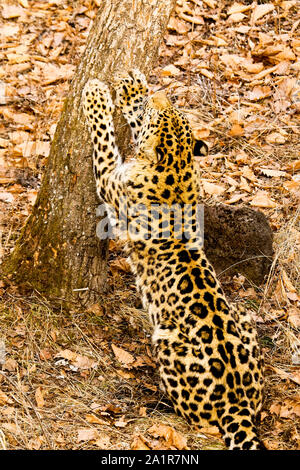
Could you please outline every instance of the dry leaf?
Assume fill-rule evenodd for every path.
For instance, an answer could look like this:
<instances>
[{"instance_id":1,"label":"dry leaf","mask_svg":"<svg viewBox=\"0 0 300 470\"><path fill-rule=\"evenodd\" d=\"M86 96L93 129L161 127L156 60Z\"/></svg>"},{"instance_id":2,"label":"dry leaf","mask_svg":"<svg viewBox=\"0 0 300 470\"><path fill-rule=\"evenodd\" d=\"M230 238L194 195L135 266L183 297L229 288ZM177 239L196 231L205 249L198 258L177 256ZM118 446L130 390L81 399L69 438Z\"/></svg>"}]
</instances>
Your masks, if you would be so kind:
<instances>
[{"instance_id":1,"label":"dry leaf","mask_svg":"<svg viewBox=\"0 0 300 470\"><path fill-rule=\"evenodd\" d=\"M14 359L10 358L8 358L4 363L2 366L2 370L6 370L12 372L16 370L17 370L18 364Z\"/></svg>"},{"instance_id":2,"label":"dry leaf","mask_svg":"<svg viewBox=\"0 0 300 470\"><path fill-rule=\"evenodd\" d=\"M282 267L281 271L281 275L283 283L287 291L296 293L297 292L295 287L294 287L287 274L285 270Z\"/></svg>"},{"instance_id":3,"label":"dry leaf","mask_svg":"<svg viewBox=\"0 0 300 470\"><path fill-rule=\"evenodd\" d=\"M1 13L3 18L6 19L11 19L16 18L22 15L23 9L17 6L11 5L5 4L7 5L3 5Z\"/></svg>"},{"instance_id":4,"label":"dry leaf","mask_svg":"<svg viewBox=\"0 0 300 470\"><path fill-rule=\"evenodd\" d=\"M147 408L145 407L140 407L139 410L139 416L144 417L148 416L147 415Z\"/></svg>"},{"instance_id":5,"label":"dry leaf","mask_svg":"<svg viewBox=\"0 0 300 470\"><path fill-rule=\"evenodd\" d=\"M236 23L242 21L246 18L246 17L247 16L242 13L235 13L231 15L230 15L228 19L229 22Z\"/></svg>"},{"instance_id":6,"label":"dry leaf","mask_svg":"<svg viewBox=\"0 0 300 470\"><path fill-rule=\"evenodd\" d=\"M244 134L244 130L243 127L238 124L234 124L230 130L229 133L230 136L234 137L238 136L242 136Z\"/></svg>"},{"instance_id":7,"label":"dry leaf","mask_svg":"<svg viewBox=\"0 0 300 470\"><path fill-rule=\"evenodd\" d=\"M287 399L281 404L278 403L271 406L270 408L270 412L275 414L281 417L282 418L289 418L293 419L294 415L300 417L300 401L296 399Z\"/></svg>"},{"instance_id":8,"label":"dry leaf","mask_svg":"<svg viewBox=\"0 0 300 470\"><path fill-rule=\"evenodd\" d=\"M96 439L95 444L100 449L104 450L110 447L111 444L109 436L105 435L100 435L99 438Z\"/></svg>"},{"instance_id":9,"label":"dry leaf","mask_svg":"<svg viewBox=\"0 0 300 470\"><path fill-rule=\"evenodd\" d=\"M41 447L44 441L44 436L38 436L38 437L30 439L29 444L29 449L32 450L39 450Z\"/></svg>"},{"instance_id":10,"label":"dry leaf","mask_svg":"<svg viewBox=\"0 0 300 470\"><path fill-rule=\"evenodd\" d=\"M77 360L73 361L73 365L78 368L83 370L87 369L94 368L97 366L97 362L94 360L90 358L85 356L77 355L76 359Z\"/></svg>"},{"instance_id":11,"label":"dry leaf","mask_svg":"<svg viewBox=\"0 0 300 470\"><path fill-rule=\"evenodd\" d=\"M277 132L273 132L266 137L266 141L267 143L282 144L286 142L286 138L281 134Z\"/></svg>"},{"instance_id":12,"label":"dry leaf","mask_svg":"<svg viewBox=\"0 0 300 470\"><path fill-rule=\"evenodd\" d=\"M4 191L0 191L0 201L7 202L5 203L10 203L14 202L14 197L10 192Z\"/></svg>"},{"instance_id":13,"label":"dry leaf","mask_svg":"<svg viewBox=\"0 0 300 470\"><path fill-rule=\"evenodd\" d=\"M96 429L90 428L80 428L82 429L78 429L77 440L77 442L94 440L95 439L98 437L98 432Z\"/></svg>"},{"instance_id":14,"label":"dry leaf","mask_svg":"<svg viewBox=\"0 0 300 470\"><path fill-rule=\"evenodd\" d=\"M230 15L234 14L235 13L241 13L247 11L252 7L249 5L241 4L243 3L234 2L234 4L228 9L227 14Z\"/></svg>"},{"instance_id":15,"label":"dry leaf","mask_svg":"<svg viewBox=\"0 0 300 470\"><path fill-rule=\"evenodd\" d=\"M19 30L19 25L13 24L3 24L5 25L1 25L0 32L0 37L12 37L18 34Z\"/></svg>"},{"instance_id":16,"label":"dry leaf","mask_svg":"<svg viewBox=\"0 0 300 470\"><path fill-rule=\"evenodd\" d=\"M251 169L247 166L246 165L243 169L242 173L243 177L251 181L252 182L256 182L257 179L255 175Z\"/></svg>"},{"instance_id":17,"label":"dry leaf","mask_svg":"<svg viewBox=\"0 0 300 470\"><path fill-rule=\"evenodd\" d=\"M102 419L92 414L86 414L85 417L86 421L91 424L95 424L108 425L109 423Z\"/></svg>"},{"instance_id":18,"label":"dry leaf","mask_svg":"<svg viewBox=\"0 0 300 470\"><path fill-rule=\"evenodd\" d=\"M9 401L9 397L2 391L0 389L0 406L5 404Z\"/></svg>"},{"instance_id":19,"label":"dry leaf","mask_svg":"<svg viewBox=\"0 0 300 470\"><path fill-rule=\"evenodd\" d=\"M134 436L134 438L130 446L131 449L134 450L152 450L150 449L152 448L147 445L147 441L145 437L141 435L137 435L139 436Z\"/></svg>"},{"instance_id":20,"label":"dry leaf","mask_svg":"<svg viewBox=\"0 0 300 470\"><path fill-rule=\"evenodd\" d=\"M246 196L245 193L241 193L243 194L235 194L229 199L224 202L227 204L233 204L239 201L245 197Z\"/></svg>"},{"instance_id":21,"label":"dry leaf","mask_svg":"<svg viewBox=\"0 0 300 470\"><path fill-rule=\"evenodd\" d=\"M251 25L254 25L256 22L257 21L265 15L270 12L275 8L273 4L271 3L267 3L269 4L261 4L256 6L253 11L252 14L250 22L251 22Z\"/></svg>"},{"instance_id":22,"label":"dry leaf","mask_svg":"<svg viewBox=\"0 0 300 470\"><path fill-rule=\"evenodd\" d=\"M20 435L22 431L19 425L16 424L12 422L6 422L8 423L3 423L2 422L1 427L5 429L9 432L16 435Z\"/></svg>"},{"instance_id":23,"label":"dry leaf","mask_svg":"<svg viewBox=\"0 0 300 470\"><path fill-rule=\"evenodd\" d=\"M176 76L181 74L182 73L181 70L174 66L175 65L169 64L171 65L168 65L162 69L161 74L163 76Z\"/></svg>"},{"instance_id":24,"label":"dry leaf","mask_svg":"<svg viewBox=\"0 0 300 470\"><path fill-rule=\"evenodd\" d=\"M195 139L198 140L204 139L210 136L210 131L208 128L198 127L199 128L195 127L197 128L193 128L193 134Z\"/></svg>"},{"instance_id":25,"label":"dry leaf","mask_svg":"<svg viewBox=\"0 0 300 470\"><path fill-rule=\"evenodd\" d=\"M131 269L129 263L128 264L127 258L117 258L117 259L113 261L110 263L110 267L112 270L121 271L127 273L131 272Z\"/></svg>"},{"instance_id":26,"label":"dry leaf","mask_svg":"<svg viewBox=\"0 0 300 470\"><path fill-rule=\"evenodd\" d=\"M168 24L168 29L170 30L174 30L178 33L180 34L184 34L190 31L191 27L186 22L176 18L175 16L172 16Z\"/></svg>"},{"instance_id":27,"label":"dry leaf","mask_svg":"<svg viewBox=\"0 0 300 470\"><path fill-rule=\"evenodd\" d=\"M43 408L45 403L44 398L44 392L41 387L38 387L36 390L35 394L35 398L38 408Z\"/></svg>"},{"instance_id":28,"label":"dry leaf","mask_svg":"<svg viewBox=\"0 0 300 470\"><path fill-rule=\"evenodd\" d=\"M259 191L253 198L250 203L250 205L257 207L268 208L274 208L276 207L276 203L270 199L267 193L263 191Z\"/></svg>"},{"instance_id":29,"label":"dry leaf","mask_svg":"<svg viewBox=\"0 0 300 470\"><path fill-rule=\"evenodd\" d=\"M56 354L54 358L60 357L68 360L72 362L72 365L75 367L83 370L92 368L96 366L97 362L93 359L78 354L70 350L63 350Z\"/></svg>"},{"instance_id":30,"label":"dry leaf","mask_svg":"<svg viewBox=\"0 0 300 470\"><path fill-rule=\"evenodd\" d=\"M288 311L288 321L295 329L300 328L300 309L299 309L295 307L291 307Z\"/></svg>"},{"instance_id":31,"label":"dry leaf","mask_svg":"<svg viewBox=\"0 0 300 470\"><path fill-rule=\"evenodd\" d=\"M133 420L129 420L125 421L125 416L122 416L121 418L114 422L114 426L122 428L126 427L129 422Z\"/></svg>"},{"instance_id":32,"label":"dry leaf","mask_svg":"<svg viewBox=\"0 0 300 470\"><path fill-rule=\"evenodd\" d=\"M265 98L271 95L272 94L272 90L271 87L267 86L255 86L252 91L250 91L247 93L246 93L245 97L251 101L257 101Z\"/></svg>"},{"instance_id":33,"label":"dry leaf","mask_svg":"<svg viewBox=\"0 0 300 470\"><path fill-rule=\"evenodd\" d=\"M220 185L217 185L213 183L203 180L201 182L204 190L207 194L212 195L219 195L223 193L226 189L226 188Z\"/></svg>"},{"instance_id":34,"label":"dry leaf","mask_svg":"<svg viewBox=\"0 0 300 470\"><path fill-rule=\"evenodd\" d=\"M217 3L216 0L203 0L203 4L204 3L211 8L215 8Z\"/></svg>"},{"instance_id":35,"label":"dry leaf","mask_svg":"<svg viewBox=\"0 0 300 470\"><path fill-rule=\"evenodd\" d=\"M34 116L24 113L19 113L13 112L9 109L5 108L2 111L2 113L5 118L5 119L10 120L16 123L17 124L21 125L25 128L31 129L31 126L35 118Z\"/></svg>"},{"instance_id":36,"label":"dry leaf","mask_svg":"<svg viewBox=\"0 0 300 470\"><path fill-rule=\"evenodd\" d=\"M202 68L198 68L197 66L197 71L204 76L210 79L211 81L214 77L214 73L209 70Z\"/></svg>"},{"instance_id":37,"label":"dry leaf","mask_svg":"<svg viewBox=\"0 0 300 470\"><path fill-rule=\"evenodd\" d=\"M59 357L72 361L76 360L78 354L70 350L66 349L67 350L58 351L60 352L55 355L55 358Z\"/></svg>"},{"instance_id":38,"label":"dry leaf","mask_svg":"<svg viewBox=\"0 0 300 470\"><path fill-rule=\"evenodd\" d=\"M272 177L278 177L287 176L287 173L283 171L266 168L258 168L265 176Z\"/></svg>"},{"instance_id":39,"label":"dry leaf","mask_svg":"<svg viewBox=\"0 0 300 470\"><path fill-rule=\"evenodd\" d=\"M124 366L128 366L134 362L135 360L135 358L129 353L123 349L116 346L117 345L111 344L112 349L115 355L119 362L123 364Z\"/></svg>"},{"instance_id":40,"label":"dry leaf","mask_svg":"<svg viewBox=\"0 0 300 470\"><path fill-rule=\"evenodd\" d=\"M161 424L163 425L154 425L148 429L148 432L155 437L162 437L166 440L166 445L171 448L181 450L188 450L187 443L187 439L170 426Z\"/></svg>"},{"instance_id":41,"label":"dry leaf","mask_svg":"<svg viewBox=\"0 0 300 470\"><path fill-rule=\"evenodd\" d=\"M75 70L75 66L71 64L67 64L58 66L52 63L44 64L39 67L43 78L41 83L44 85L48 85L54 83L59 80L69 80L73 77Z\"/></svg>"}]
</instances>

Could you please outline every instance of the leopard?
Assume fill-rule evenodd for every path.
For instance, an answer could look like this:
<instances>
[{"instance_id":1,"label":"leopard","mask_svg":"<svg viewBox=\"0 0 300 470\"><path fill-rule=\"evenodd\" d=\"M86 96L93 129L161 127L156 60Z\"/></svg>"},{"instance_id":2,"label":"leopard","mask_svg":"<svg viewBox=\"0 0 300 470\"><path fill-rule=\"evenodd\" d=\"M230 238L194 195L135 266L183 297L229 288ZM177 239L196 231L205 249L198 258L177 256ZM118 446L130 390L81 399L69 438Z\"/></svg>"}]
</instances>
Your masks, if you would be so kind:
<instances>
[{"instance_id":1,"label":"leopard","mask_svg":"<svg viewBox=\"0 0 300 470\"><path fill-rule=\"evenodd\" d=\"M117 75L113 82L113 101L109 85L96 78L87 82L82 93L83 112L90 131L93 150L93 167L97 193L101 201L113 208L117 219L122 219L125 211L122 201L126 200L126 234L128 258L144 308L148 313L152 327L152 341L163 388L176 413L196 429L217 425L228 450L263 450L264 446L259 437L257 425L263 399L264 377L264 361L251 313L241 305L228 301L215 272L203 249L203 235L199 231L199 174L196 167L195 153L206 153L205 143L196 141L186 115L174 106L164 90L160 89L151 93L144 74L135 69ZM133 157L128 160L122 158L116 143L113 117L116 107L121 111L130 128L135 151ZM184 230L178 221L186 208L187 215Z\"/></svg>"}]
</instances>

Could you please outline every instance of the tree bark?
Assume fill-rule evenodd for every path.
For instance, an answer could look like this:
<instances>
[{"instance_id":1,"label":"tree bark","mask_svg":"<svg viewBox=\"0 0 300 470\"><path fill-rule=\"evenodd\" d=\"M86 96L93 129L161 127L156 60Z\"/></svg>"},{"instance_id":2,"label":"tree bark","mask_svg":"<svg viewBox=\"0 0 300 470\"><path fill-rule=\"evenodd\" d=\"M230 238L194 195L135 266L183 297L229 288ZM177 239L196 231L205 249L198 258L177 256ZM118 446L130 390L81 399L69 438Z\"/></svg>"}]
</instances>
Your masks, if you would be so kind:
<instances>
[{"instance_id":1,"label":"tree bark","mask_svg":"<svg viewBox=\"0 0 300 470\"><path fill-rule=\"evenodd\" d=\"M107 242L96 238L96 208L99 203L97 199L92 171L92 145L81 107L81 96L84 85L88 80L96 77L107 82L120 71L138 68L147 75L153 66L158 54L158 49L176 0L102 0L100 9L89 36L86 48L71 85L51 148L49 160L35 206L17 242L14 250L2 265L2 274L17 284L34 288L50 299L62 301L67 304L78 301L85 305L93 303L105 287L107 264ZM117 125L117 140L122 154L126 156L129 139L129 133L126 126ZM120 123L122 118L116 115L116 122Z\"/></svg>"}]
</instances>

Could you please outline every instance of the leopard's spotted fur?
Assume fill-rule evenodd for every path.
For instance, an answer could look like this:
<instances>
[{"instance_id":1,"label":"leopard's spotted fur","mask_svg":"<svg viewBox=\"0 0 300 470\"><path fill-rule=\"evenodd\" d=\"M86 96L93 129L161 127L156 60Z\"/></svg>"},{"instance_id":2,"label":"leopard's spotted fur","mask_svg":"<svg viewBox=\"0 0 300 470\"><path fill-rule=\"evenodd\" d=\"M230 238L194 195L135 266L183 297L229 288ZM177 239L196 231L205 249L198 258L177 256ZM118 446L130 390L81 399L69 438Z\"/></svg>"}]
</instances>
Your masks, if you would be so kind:
<instances>
[{"instance_id":1,"label":"leopard's spotted fur","mask_svg":"<svg viewBox=\"0 0 300 470\"><path fill-rule=\"evenodd\" d=\"M148 88L144 77L139 71L135 71L119 79L116 85L116 101L131 127L137 150L134 160L123 164L115 143L112 115L114 108L108 87L98 80L92 80L86 85L83 95L84 111L90 127L94 148L93 161L97 192L100 198L114 207L120 216L120 199L125 197L129 208L138 203L143 203L141 217L129 215L129 259L144 301L153 325L153 341L159 362L160 374L165 390L172 401L176 412L190 423L198 426L217 425L224 436L226 445L231 449L260 449L260 444L255 426L255 419L262 403L263 363L255 331L249 314L244 310L228 303L213 270L195 236L198 190L193 155L194 141L190 127L184 115L172 106L164 92L158 92L147 98ZM177 237L175 218L171 213L171 233L166 237L163 211L148 222L146 214L154 205L180 208L189 207L189 237ZM134 236L138 220L142 222L143 231ZM151 238L144 235L151 228Z\"/></svg>"}]
</instances>

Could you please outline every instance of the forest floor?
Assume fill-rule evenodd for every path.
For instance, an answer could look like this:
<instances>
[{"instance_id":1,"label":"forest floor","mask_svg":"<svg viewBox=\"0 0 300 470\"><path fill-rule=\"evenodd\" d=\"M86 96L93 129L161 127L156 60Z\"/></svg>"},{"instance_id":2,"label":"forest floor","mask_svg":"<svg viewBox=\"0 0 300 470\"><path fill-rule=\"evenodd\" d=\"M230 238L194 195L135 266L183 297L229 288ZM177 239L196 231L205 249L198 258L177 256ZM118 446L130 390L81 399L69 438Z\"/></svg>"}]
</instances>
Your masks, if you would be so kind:
<instances>
[{"instance_id":1,"label":"forest floor","mask_svg":"<svg viewBox=\"0 0 300 470\"><path fill-rule=\"evenodd\" d=\"M268 449L300 449L300 334L299 283L300 239L299 216L300 180L300 46L297 1L239 2L208 0L181 0L169 23L156 68L150 78L153 90L164 87L176 105L185 111L198 137L206 141L209 147L209 156L197 159L202 171L201 198L208 203L243 204L264 212L274 232L274 261L266 283L260 286L249 285L243 276L219 277L229 298L242 303L253 313L266 359L266 392L259 430L261 438ZM135 290L134 281L118 242L110 241L108 292L91 308L68 312L54 309L37 291L29 297L20 296L16 288L6 289L0 279L0 449L225 449L216 428L193 429L174 414L172 407L160 390L157 366L151 351L151 330ZM2 0L0 10L0 259L11 251L37 195L55 129L70 82L85 46L88 33L101 1L35 0Z\"/></svg>"}]
</instances>

